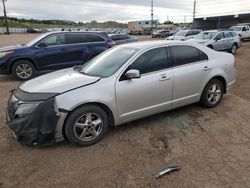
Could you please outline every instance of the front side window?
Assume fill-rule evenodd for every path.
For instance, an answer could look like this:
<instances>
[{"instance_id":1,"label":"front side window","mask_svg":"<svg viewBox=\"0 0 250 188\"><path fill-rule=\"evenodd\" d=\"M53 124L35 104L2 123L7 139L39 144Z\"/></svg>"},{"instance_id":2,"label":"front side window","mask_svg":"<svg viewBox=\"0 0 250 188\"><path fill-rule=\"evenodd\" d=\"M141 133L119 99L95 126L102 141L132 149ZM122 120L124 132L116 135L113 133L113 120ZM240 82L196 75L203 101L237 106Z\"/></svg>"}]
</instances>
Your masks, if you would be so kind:
<instances>
[{"instance_id":1,"label":"front side window","mask_svg":"<svg viewBox=\"0 0 250 188\"><path fill-rule=\"evenodd\" d=\"M51 46L64 45L65 43L65 38L63 34L58 34L60 35L53 35L48 37L44 40L41 42L43 43L47 45L47 46Z\"/></svg>"},{"instance_id":2,"label":"front side window","mask_svg":"<svg viewBox=\"0 0 250 188\"><path fill-rule=\"evenodd\" d=\"M165 47L160 47L162 48L158 48L147 51L137 58L130 67L130 69L135 69L139 70L141 74L143 74L152 72L164 69L169 68L169 64L167 62L167 51Z\"/></svg>"},{"instance_id":3,"label":"front side window","mask_svg":"<svg viewBox=\"0 0 250 188\"><path fill-rule=\"evenodd\" d=\"M224 38L223 33L224 32L221 32L217 34L215 38L216 40Z\"/></svg>"},{"instance_id":4,"label":"front side window","mask_svg":"<svg viewBox=\"0 0 250 188\"><path fill-rule=\"evenodd\" d=\"M245 27L243 27L242 31L247 31L247 28Z\"/></svg>"},{"instance_id":5,"label":"front side window","mask_svg":"<svg viewBox=\"0 0 250 188\"><path fill-rule=\"evenodd\" d=\"M187 36L189 36L194 35L193 31L188 31L186 35Z\"/></svg>"},{"instance_id":6,"label":"front side window","mask_svg":"<svg viewBox=\"0 0 250 188\"><path fill-rule=\"evenodd\" d=\"M183 65L191 63L198 62L203 60L207 60L208 59L207 55L203 52L194 47L190 46L171 46L170 49L171 49L172 57L175 63L175 66Z\"/></svg>"}]
</instances>

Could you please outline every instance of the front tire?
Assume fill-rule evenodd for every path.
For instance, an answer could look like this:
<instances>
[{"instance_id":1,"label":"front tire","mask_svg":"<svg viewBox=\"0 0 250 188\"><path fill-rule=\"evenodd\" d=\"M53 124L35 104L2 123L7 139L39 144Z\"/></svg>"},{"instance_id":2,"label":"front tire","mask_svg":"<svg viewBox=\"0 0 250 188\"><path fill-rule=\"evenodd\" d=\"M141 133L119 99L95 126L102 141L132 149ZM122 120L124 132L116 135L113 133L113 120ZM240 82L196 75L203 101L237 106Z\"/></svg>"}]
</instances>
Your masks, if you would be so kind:
<instances>
[{"instance_id":1,"label":"front tire","mask_svg":"<svg viewBox=\"0 0 250 188\"><path fill-rule=\"evenodd\" d=\"M109 126L109 122L108 117L105 111L101 108L97 106L93 105L86 105L75 110L70 114L66 121L65 126L65 133L68 140L72 143L81 146L87 146L92 145L100 141L108 131Z\"/></svg>"},{"instance_id":2,"label":"front tire","mask_svg":"<svg viewBox=\"0 0 250 188\"><path fill-rule=\"evenodd\" d=\"M12 75L17 79L21 81L25 81L30 79L34 77L36 71L35 67L30 61L26 60L20 60L16 62L15 62L13 66L12 67Z\"/></svg>"},{"instance_id":3,"label":"front tire","mask_svg":"<svg viewBox=\"0 0 250 188\"><path fill-rule=\"evenodd\" d=\"M208 108L212 108L217 106L220 102L223 97L224 92L223 85L221 81L217 79L211 79L213 80L209 81L204 90L202 94L201 99L200 101L203 106Z\"/></svg>"}]
</instances>

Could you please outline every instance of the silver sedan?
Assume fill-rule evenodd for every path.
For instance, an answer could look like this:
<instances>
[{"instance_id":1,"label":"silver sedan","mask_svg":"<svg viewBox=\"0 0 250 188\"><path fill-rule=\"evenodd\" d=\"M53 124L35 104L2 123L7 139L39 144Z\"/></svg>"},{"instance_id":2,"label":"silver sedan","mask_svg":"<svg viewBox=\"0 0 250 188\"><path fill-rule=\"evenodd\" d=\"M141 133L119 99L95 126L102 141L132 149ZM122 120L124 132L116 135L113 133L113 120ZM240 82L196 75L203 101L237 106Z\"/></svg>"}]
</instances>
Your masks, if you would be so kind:
<instances>
[{"instance_id":1,"label":"silver sedan","mask_svg":"<svg viewBox=\"0 0 250 188\"><path fill-rule=\"evenodd\" d=\"M214 51L200 44L186 42L168 41L151 41L126 44L115 47L101 54L82 66L67 69L47 74L26 82L19 86L13 93L9 102L7 112L7 123L20 142L31 145L49 144L66 139L75 144L85 146L97 143L107 132L109 127L118 125L164 111L199 102L205 107L211 108L218 105L225 94L235 81L235 61L233 55L227 53Z\"/></svg>"}]
</instances>

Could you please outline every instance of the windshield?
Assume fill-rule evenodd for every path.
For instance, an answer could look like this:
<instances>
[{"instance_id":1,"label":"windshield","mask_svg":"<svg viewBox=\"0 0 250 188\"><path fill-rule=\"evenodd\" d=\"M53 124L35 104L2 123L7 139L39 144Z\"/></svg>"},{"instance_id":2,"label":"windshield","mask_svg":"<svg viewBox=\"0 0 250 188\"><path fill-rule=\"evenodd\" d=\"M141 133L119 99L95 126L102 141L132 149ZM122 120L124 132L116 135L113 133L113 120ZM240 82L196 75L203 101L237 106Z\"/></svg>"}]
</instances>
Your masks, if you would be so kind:
<instances>
[{"instance_id":1,"label":"windshield","mask_svg":"<svg viewBox=\"0 0 250 188\"><path fill-rule=\"evenodd\" d=\"M188 32L184 30L181 30L179 31L174 35L177 36L186 36L184 35Z\"/></svg>"},{"instance_id":2,"label":"windshield","mask_svg":"<svg viewBox=\"0 0 250 188\"><path fill-rule=\"evenodd\" d=\"M104 77L108 77L114 74L128 59L134 55L137 50L137 49L125 47L116 47L111 49L104 52L88 62L88 63L83 65L81 72L88 75L93 76Z\"/></svg>"},{"instance_id":3,"label":"windshield","mask_svg":"<svg viewBox=\"0 0 250 188\"><path fill-rule=\"evenodd\" d=\"M33 45L48 35L48 34L45 33L45 34L40 35L32 40L26 43L25 45L28 47L29 47Z\"/></svg>"},{"instance_id":4,"label":"windshield","mask_svg":"<svg viewBox=\"0 0 250 188\"><path fill-rule=\"evenodd\" d=\"M199 34L194 37L194 39L201 39L205 40L209 39L213 39L214 35L215 37L216 32L203 32Z\"/></svg>"},{"instance_id":5,"label":"windshield","mask_svg":"<svg viewBox=\"0 0 250 188\"><path fill-rule=\"evenodd\" d=\"M237 31L241 31L241 27L231 27L230 30Z\"/></svg>"}]
</instances>

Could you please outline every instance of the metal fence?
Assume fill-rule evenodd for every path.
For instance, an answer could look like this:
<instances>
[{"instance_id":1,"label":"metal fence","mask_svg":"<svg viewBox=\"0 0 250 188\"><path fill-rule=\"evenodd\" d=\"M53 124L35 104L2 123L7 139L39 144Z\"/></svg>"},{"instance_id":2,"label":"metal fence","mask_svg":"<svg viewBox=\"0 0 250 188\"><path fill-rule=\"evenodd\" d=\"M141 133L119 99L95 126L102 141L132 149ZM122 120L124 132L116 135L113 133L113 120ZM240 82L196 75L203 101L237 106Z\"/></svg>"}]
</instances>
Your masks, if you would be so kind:
<instances>
[{"instance_id":1,"label":"metal fence","mask_svg":"<svg viewBox=\"0 0 250 188\"><path fill-rule=\"evenodd\" d=\"M27 28L9 28L10 33L26 33L27 32ZM5 33L6 32L6 28L4 27L0 27L0 33Z\"/></svg>"}]
</instances>

